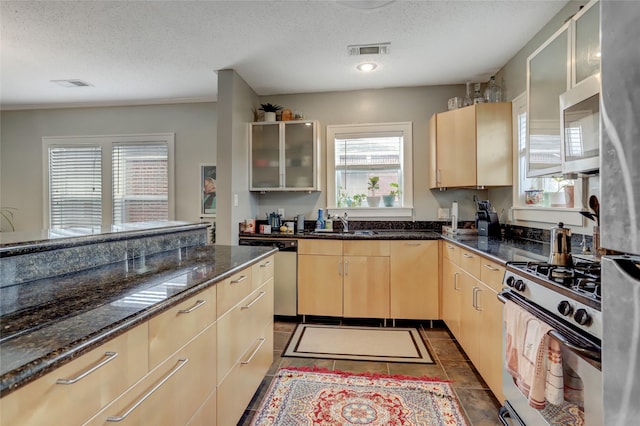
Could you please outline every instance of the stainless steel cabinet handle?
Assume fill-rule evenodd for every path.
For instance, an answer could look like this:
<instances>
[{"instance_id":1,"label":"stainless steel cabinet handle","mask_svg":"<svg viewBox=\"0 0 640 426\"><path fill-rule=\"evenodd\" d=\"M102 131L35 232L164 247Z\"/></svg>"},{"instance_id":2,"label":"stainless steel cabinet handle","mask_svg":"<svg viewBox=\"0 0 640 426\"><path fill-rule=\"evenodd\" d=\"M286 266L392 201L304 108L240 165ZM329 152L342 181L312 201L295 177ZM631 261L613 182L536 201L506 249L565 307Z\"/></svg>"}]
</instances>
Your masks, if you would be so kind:
<instances>
[{"instance_id":1,"label":"stainless steel cabinet handle","mask_svg":"<svg viewBox=\"0 0 640 426\"><path fill-rule=\"evenodd\" d=\"M453 248L455 247L451 245L447 245L447 248L451 250L455 249Z\"/></svg>"},{"instance_id":2,"label":"stainless steel cabinet handle","mask_svg":"<svg viewBox=\"0 0 640 426\"><path fill-rule=\"evenodd\" d=\"M245 306L242 306L241 309L242 310L251 308L259 299L263 297L266 293L265 291L261 291L259 294L252 302Z\"/></svg>"},{"instance_id":3,"label":"stainless steel cabinet handle","mask_svg":"<svg viewBox=\"0 0 640 426\"><path fill-rule=\"evenodd\" d=\"M467 258L472 258L475 256L465 253L463 253L463 256Z\"/></svg>"},{"instance_id":4,"label":"stainless steel cabinet handle","mask_svg":"<svg viewBox=\"0 0 640 426\"><path fill-rule=\"evenodd\" d=\"M345 276L348 275L349 267L349 263L350 262L346 261L344 263L344 274Z\"/></svg>"},{"instance_id":5,"label":"stainless steel cabinet handle","mask_svg":"<svg viewBox=\"0 0 640 426\"><path fill-rule=\"evenodd\" d=\"M456 273L453 274L454 281L453 282L453 286L454 290L459 291L459 288L457 286L457 276L460 274L456 272Z\"/></svg>"},{"instance_id":6,"label":"stainless steel cabinet handle","mask_svg":"<svg viewBox=\"0 0 640 426\"><path fill-rule=\"evenodd\" d=\"M126 412L119 416L111 416L107 417L106 422L119 422L125 419L129 415L158 389L168 380L180 370L188 362L188 358L178 359L178 364L160 381L148 392L144 395L126 411Z\"/></svg>"},{"instance_id":7,"label":"stainless steel cabinet handle","mask_svg":"<svg viewBox=\"0 0 640 426\"><path fill-rule=\"evenodd\" d=\"M338 270L339 276L342 276L343 274L343 262L339 261L338 264Z\"/></svg>"},{"instance_id":8,"label":"stainless steel cabinet handle","mask_svg":"<svg viewBox=\"0 0 640 426\"><path fill-rule=\"evenodd\" d=\"M477 300L476 299L478 287L473 287L472 292L472 305L477 311L477 303L476 305Z\"/></svg>"},{"instance_id":9,"label":"stainless steel cabinet handle","mask_svg":"<svg viewBox=\"0 0 640 426\"><path fill-rule=\"evenodd\" d=\"M436 185L439 186L440 186L441 180L441 171L442 170L438 169L436 171Z\"/></svg>"},{"instance_id":10,"label":"stainless steel cabinet handle","mask_svg":"<svg viewBox=\"0 0 640 426\"><path fill-rule=\"evenodd\" d=\"M249 364L258 352L263 344L265 343L266 339L264 338L259 338L260 343L259 344L246 361L241 361L241 364Z\"/></svg>"},{"instance_id":11,"label":"stainless steel cabinet handle","mask_svg":"<svg viewBox=\"0 0 640 426\"><path fill-rule=\"evenodd\" d=\"M233 280L232 279L231 284L236 284L241 282L247 279L248 277L246 275L242 275L237 280Z\"/></svg>"},{"instance_id":12,"label":"stainless steel cabinet handle","mask_svg":"<svg viewBox=\"0 0 640 426\"><path fill-rule=\"evenodd\" d=\"M485 264L484 267L492 271L499 271L499 269L497 268L495 268L488 264Z\"/></svg>"},{"instance_id":13,"label":"stainless steel cabinet handle","mask_svg":"<svg viewBox=\"0 0 640 426\"><path fill-rule=\"evenodd\" d=\"M481 290L482 291L480 287L474 287L473 290L473 304L474 308L478 311L482 311L483 309L479 307L478 300L478 294Z\"/></svg>"},{"instance_id":14,"label":"stainless steel cabinet handle","mask_svg":"<svg viewBox=\"0 0 640 426\"><path fill-rule=\"evenodd\" d=\"M411 246L420 246L423 244L419 242L407 242L406 245Z\"/></svg>"},{"instance_id":15,"label":"stainless steel cabinet handle","mask_svg":"<svg viewBox=\"0 0 640 426\"><path fill-rule=\"evenodd\" d=\"M268 266L273 262L269 260L270 261L267 261L263 264L260 265L261 268L264 268Z\"/></svg>"},{"instance_id":16,"label":"stainless steel cabinet handle","mask_svg":"<svg viewBox=\"0 0 640 426\"><path fill-rule=\"evenodd\" d=\"M73 378L69 379L59 379L55 382L58 384L68 385L73 384L79 381L101 367L115 359L118 355L118 353L109 351L110 352L105 352L103 360L99 362L95 365L84 372Z\"/></svg>"},{"instance_id":17,"label":"stainless steel cabinet handle","mask_svg":"<svg viewBox=\"0 0 640 426\"><path fill-rule=\"evenodd\" d=\"M191 308L187 309L182 309L177 312L180 314L186 314L190 313L194 311L206 303L206 300L197 300L195 304Z\"/></svg>"}]
</instances>

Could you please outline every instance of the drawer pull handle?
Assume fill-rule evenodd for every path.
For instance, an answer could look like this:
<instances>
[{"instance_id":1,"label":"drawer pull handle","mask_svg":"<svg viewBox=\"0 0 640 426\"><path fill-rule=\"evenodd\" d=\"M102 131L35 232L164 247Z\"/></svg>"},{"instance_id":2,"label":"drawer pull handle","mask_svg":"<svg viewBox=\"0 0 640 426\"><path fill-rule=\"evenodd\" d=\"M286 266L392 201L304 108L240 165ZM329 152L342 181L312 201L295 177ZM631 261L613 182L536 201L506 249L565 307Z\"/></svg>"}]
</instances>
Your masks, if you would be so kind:
<instances>
[{"instance_id":1,"label":"drawer pull handle","mask_svg":"<svg viewBox=\"0 0 640 426\"><path fill-rule=\"evenodd\" d=\"M447 248L451 250L455 249L453 248L455 247L451 245L447 245Z\"/></svg>"},{"instance_id":2,"label":"drawer pull handle","mask_svg":"<svg viewBox=\"0 0 640 426\"><path fill-rule=\"evenodd\" d=\"M479 288L481 287L474 287L473 290L473 295L472 293L473 298L472 303L474 308L478 311L482 311L483 309L478 306L478 292L483 291Z\"/></svg>"},{"instance_id":3,"label":"drawer pull handle","mask_svg":"<svg viewBox=\"0 0 640 426\"><path fill-rule=\"evenodd\" d=\"M73 384L79 381L90 374L103 366L113 360L118 356L118 353L109 351L104 353L104 359L89 369L77 376L73 378L69 379L59 379L55 382L58 384L68 385Z\"/></svg>"},{"instance_id":4,"label":"drawer pull handle","mask_svg":"<svg viewBox=\"0 0 640 426\"><path fill-rule=\"evenodd\" d=\"M411 246L420 246L423 244L419 242L407 242L406 245Z\"/></svg>"},{"instance_id":5,"label":"drawer pull handle","mask_svg":"<svg viewBox=\"0 0 640 426\"><path fill-rule=\"evenodd\" d=\"M265 291L261 291L259 294L252 302L245 306L242 306L241 309L242 310L251 308L257 301L263 297L266 293Z\"/></svg>"},{"instance_id":6,"label":"drawer pull handle","mask_svg":"<svg viewBox=\"0 0 640 426\"><path fill-rule=\"evenodd\" d=\"M453 278L454 278L453 283L453 287L455 291L459 291L459 288L457 286L457 278L459 274L459 273L455 272Z\"/></svg>"},{"instance_id":7,"label":"drawer pull handle","mask_svg":"<svg viewBox=\"0 0 640 426\"><path fill-rule=\"evenodd\" d=\"M183 367L185 366L188 361L188 358L183 358L178 360L178 364L161 380L150 390L129 408L126 412L119 416L111 416L107 417L106 422L119 422L125 419L129 415L158 389L167 381L174 375Z\"/></svg>"},{"instance_id":8,"label":"drawer pull handle","mask_svg":"<svg viewBox=\"0 0 640 426\"><path fill-rule=\"evenodd\" d=\"M233 280L232 279L231 284L236 284L241 282L247 279L247 275L242 275L237 280Z\"/></svg>"},{"instance_id":9,"label":"drawer pull handle","mask_svg":"<svg viewBox=\"0 0 640 426\"><path fill-rule=\"evenodd\" d=\"M499 271L499 269L497 268L495 268L488 264L486 264L483 266L491 271Z\"/></svg>"},{"instance_id":10,"label":"drawer pull handle","mask_svg":"<svg viewBox=\"0 0 640 426\"><path fill-rule=\"evenodd\" d=\"M195 304L191 308L187 309L182 309L177 312L180 314L186 314L190 313L194 311L206 303L206 300L197 300Z\"/></svg>"},{"instance_id":11,"label":"drawer pull handle","mask_svg":"<svg viewBox=\"0 0 640 426\"><path fill-rule=\"evenodd\" d=\"M263 344L265 343L266 339L263 337L262 337L258 339L260 342L256 348L249 357L246 361L241 361L241 364L245 365L250 363L255 356L258 352Z\"/></svg>"},{"instance_id":12,"label":"drawer pull handle","mask_svg":"<svg viewBox=\"0 0 640 426\"><path fill-rule=\"evenodd\" d=\"M267 261L263 264L260 265L261 268L264 268L272 264L272 261L268 260L270 261Z\"/></svg>"},{"instance_id":13,"label":"drawer pull handle","mask_svg":"<svg viewBox=\"0 0 640 426\"><path fill-rule=\"evenodd\" d=\"M463 253L463 256L466 258L472 258L475 256L465 253Z\"/></svg>"}]
</instances>

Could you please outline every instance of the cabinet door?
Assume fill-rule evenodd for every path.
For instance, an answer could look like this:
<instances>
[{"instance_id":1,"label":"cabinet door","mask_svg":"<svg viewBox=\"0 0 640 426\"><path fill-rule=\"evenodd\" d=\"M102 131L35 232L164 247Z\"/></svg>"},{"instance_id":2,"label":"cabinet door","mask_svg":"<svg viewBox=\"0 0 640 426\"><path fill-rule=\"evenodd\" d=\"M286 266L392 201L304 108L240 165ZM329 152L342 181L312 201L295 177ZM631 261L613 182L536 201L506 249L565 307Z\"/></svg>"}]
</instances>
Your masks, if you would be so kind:
<instances>
[{"instance_id":1,"label":"cabinet door","mask_svg":"<svg viewBox=\"0 0 640 426\"><path fill-rule=\"evenodd\" d=\"M251 151L251 177L251 189L274 188L278 188L281 186L280 155L280 128L279 123L251 123L251 139L250 143Z\"/></svg>"},{"instance_id":2,"label":"cabinet door","mask_svg":"<svg viewBox=\"0 0 640 426\"><path fill-rule=\"evenodd\" d=\"M499 401L503 401L502 384L503 357L502 352L502 319L503 305L498 299L495 291L482 283L476 297L476 304L480 314L480 319L481 329L479 330L477 344L479 349L476 353L478 358L477 363L477 368L483 378Z\"/></svg>"},{"instance_id":3,"label":"cabinet door","mask_svg":"<svg viewBox=\"0 0 640 426\"><path fill-rule=\"evenodd\" d=\"M390 246L391 252L390 293L390 318L413 319L434 319L439 318L439 286L438 249L438 241L391 241Z\"/></svg>"},{"instance_id":4,"label":"cabinet door","mask_svg":"<svg viewBox=\"0 0 640 426\"><path fill-rule=\"evenodd\" d=\"M476 109L476 141L477 167L476 186L508 186L513 184L513 142L512 119L512 109L510 101L503 103L488 103L475 105Z\"/></svg>"},{"instance_id":5,"label":"cabinet door","mask_svg":"<svg viewBox=\"0 0 640 426\"><path fill-rule=\"evenodd\" d=\"M343 317L379 318L389 318L389 258L377 256L344 256L343 263L344 276L343 285L344 302Z\"/></svg>"},{"instance_id":6,"label":"cabinet door","mask_svg":"<svg viewBox=\"0 0 640 426\"><path fill-rule=\"evenodd\" d=\"M343 260L342 255L302 255L298 254L298 313L302 315L313 315L342 316L343 310L343 286L342 282Z\"/></svg>"},{"instance_id":7,"label":"cabinet door","mask_svg":"<svg viewBox=\"0 0 640 426\"><path fill-rule=\"evenodd\" d=\"M475 105L442 113L437 115L436 135L437 147L436 151L437 173L439 175L440 187L476 186L476 136Z\"/></svg>"},{"instance_id":8,"label":"cabinet door","mask_svg":"<svg viewBox=\"0 0 640 426\"><path fill-rule=\"evenodd\" d=\"M527 63L528 87L527 86L528 102L527 129L527 159L528 165L527 176L538 176L561 172L561 152L559 96L568 89L570 80L569 43L569 21L551 38L530 56Z\"/></svg>"},{"instance_id":9,"label":"cabinet door","mask_svg":"<svg viewBox=\"0 0 640 426\"><path fill-rule=\"evenodd\" d=\"M587 78L600 72L600 66L601 60L600 51L600 8L598 2L592 2L577 14L575 18L574 50L573 85L575 85Z\"/></svg>"},{"instance_id":10,"label":"cabinet door","mask_svg":"<svg viewBox=\"0 0 640 426\"><path fill-rule=\"evenodd\" d=\"M313 189L316 187L315 176L315 166L317 163L315 143L316 126L311 122L284 122L284 150L285 172L285 187L299 189Z\"/></svg>"},{"instance_id":11,"label":"cabinet door","mask_svg":"<svg viewBox=\"0 0 640 426\"><path fill-rule=\"evenodd\" d=\"M429 178L428 176L429 182L428 183L430 189L438 188L440 186L439 177L439 173L437 170L437 114L433 114L429 120Z\"/></svg>"},{"instance_id":12,"label":"cabinet door","mask_svg":"<svg viewBox=\"0 0 640 426\"><path fill-rule=\"evenodd\" d=\"M460 275L461 273L458 267L452 262L445 259L443 262L442 305L442 318L445 322L447 326L454 336L459 339L460 333L460 303L461 298Z\"/></svg>"},{"instance_id":13,"label":"cabinet door","mask_svg":"<svg viewBox=\"0 0 640 426\"><path fill-rule=\"evenodd\" d=\"M475 364L478 358L478 347L477 342L479 330L481 328L479 312L476 308L477 292L481 284L475 278L463 271L459 274L459 285L461 289L460 310L460 328L458 340L469 358Z\"/></svg>"}]
</instances>

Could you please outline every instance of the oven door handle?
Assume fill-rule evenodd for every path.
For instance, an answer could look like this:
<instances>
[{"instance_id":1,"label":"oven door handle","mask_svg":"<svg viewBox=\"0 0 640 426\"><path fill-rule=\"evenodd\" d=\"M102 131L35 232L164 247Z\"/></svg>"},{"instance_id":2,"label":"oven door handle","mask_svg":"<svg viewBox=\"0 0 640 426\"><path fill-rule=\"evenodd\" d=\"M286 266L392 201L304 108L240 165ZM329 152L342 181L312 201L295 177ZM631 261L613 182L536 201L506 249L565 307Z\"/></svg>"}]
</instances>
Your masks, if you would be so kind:
<instances>
[{"instance_id":1,"label":"oven door handle","mask_svg":"<svg viewBox=\"0 0 640 426\"><path fill-rule=\"evenodd\" d=\"M514 303L545 322L555 328L566 329L559 321L553 319L549 314L542 312L537 308L528 304L510 291L506 289L497 294L497 298L503 303L510 301ZM555 329L548 331L547 334L558 341L572 351L586 358L599 363L601 362L601 351L598 346L594 349L575 344L568 339L561 333ZM567 330L568 334L571 331Z\"/></svg>"}]
</instances>

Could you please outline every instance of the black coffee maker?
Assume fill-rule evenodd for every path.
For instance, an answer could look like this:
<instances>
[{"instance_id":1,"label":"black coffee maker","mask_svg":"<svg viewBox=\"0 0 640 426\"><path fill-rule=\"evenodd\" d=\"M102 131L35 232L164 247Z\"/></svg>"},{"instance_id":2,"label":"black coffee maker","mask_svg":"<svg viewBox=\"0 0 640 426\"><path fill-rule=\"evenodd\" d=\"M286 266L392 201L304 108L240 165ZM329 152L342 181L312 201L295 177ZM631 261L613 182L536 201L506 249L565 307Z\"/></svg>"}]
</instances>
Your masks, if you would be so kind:
<instances>
[{"instance_id":1,"label":"black coffee maker","mask_svg":"<svg viewBox=\"0 0 640 426\"><path fill-rule=\"evenodd\" d=\"M498 216L491 206L490 202L487 199L482 201L477 201L476 222L476 226L479 236L500 236L501 232Z\"/></svg>"}]
</instances>

